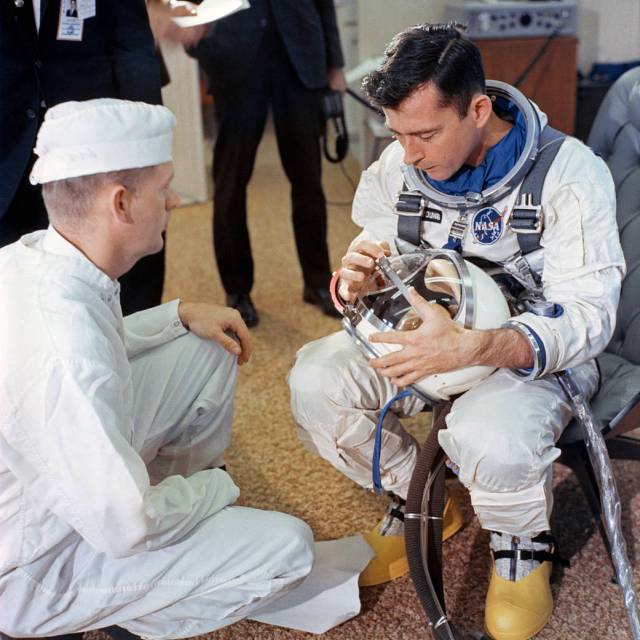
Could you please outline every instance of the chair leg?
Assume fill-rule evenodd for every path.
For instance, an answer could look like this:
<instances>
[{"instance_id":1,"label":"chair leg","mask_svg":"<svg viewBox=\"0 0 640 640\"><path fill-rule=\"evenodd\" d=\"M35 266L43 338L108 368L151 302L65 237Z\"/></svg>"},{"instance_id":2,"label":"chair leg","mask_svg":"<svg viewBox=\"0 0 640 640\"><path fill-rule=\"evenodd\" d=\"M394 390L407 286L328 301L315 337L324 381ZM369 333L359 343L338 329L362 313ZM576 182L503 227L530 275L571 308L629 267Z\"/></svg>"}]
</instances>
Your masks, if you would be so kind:
<instances>
[{"instance_id":1,"label":"chair leg","mask_svg":"<svg viewBox=\"0 0 640 640\"><path fill-rule=\"evenodd\" d=\"M558 461L569 467L573 471L577 478L595 519L598 525L601 537L611 561L611 550L607 534L602 521L602 508L599 490L596 478L584 442L568 445L562 448L562 454Z\"/></svg>"}]
</instances>

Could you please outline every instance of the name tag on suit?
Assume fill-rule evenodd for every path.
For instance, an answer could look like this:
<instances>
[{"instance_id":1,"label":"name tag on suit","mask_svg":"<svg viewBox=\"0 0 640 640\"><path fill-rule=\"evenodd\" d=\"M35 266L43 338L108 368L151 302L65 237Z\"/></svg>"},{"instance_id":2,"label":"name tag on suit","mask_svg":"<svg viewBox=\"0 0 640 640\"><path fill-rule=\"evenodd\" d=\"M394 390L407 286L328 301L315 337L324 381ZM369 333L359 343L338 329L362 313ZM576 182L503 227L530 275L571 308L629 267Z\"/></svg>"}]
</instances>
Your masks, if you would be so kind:
<instances>
[{"instance_id":1,"label":"name tag on suit","mask_svg":"<svg viewBox=\"0 0 640 640\"><path fill-rule=\"evenodd\" d=\"M96 0L60 0L60 7L59 21L57 33L57 40L82 42L84 20L96 16Z\"/></svg>"}]
</instances>

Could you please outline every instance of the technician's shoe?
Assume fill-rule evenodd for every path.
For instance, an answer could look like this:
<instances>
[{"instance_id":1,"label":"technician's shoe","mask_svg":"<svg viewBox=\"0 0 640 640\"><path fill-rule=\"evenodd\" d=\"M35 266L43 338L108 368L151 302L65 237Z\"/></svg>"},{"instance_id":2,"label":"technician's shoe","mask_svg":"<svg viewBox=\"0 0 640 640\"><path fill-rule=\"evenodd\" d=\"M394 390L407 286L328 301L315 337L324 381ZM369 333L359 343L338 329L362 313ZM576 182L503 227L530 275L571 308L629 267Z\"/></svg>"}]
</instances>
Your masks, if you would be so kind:
<instances>
[{"instance_id":1,"label":"technician's shoe","mask_svg":"<svg viewBox=\"0 0 640 640\"><path fill-rule=\"evenodd\" d=\"M248 328L254 327L259 323L259 317L257 311L251 299L249 294L226 294L226 300L227 306L237 309Z\"/></svg>"},{"instance_id":2,"label":"technician's shoe","mask_svg":"<svg viewBox=\"0 0 640 640\"><path fill-rule=\"evenodd\" d=\"M543 534L533 539L520 538L492 532L491 537L491 546L495 562L485 604L485 629L493 640L527 640L543 629L552 614L553 602L549 581L553 561L566 563L555 554L553 538L547 534Z\"/></svg>"},{"instance_id":3,"label":"technician's shoe","mask_svg":"<svg viewBox=\"0 0 640 640\"><path fill-rule=\"evenodd\" d=\"M405 547L404 532L404 515L405 501L395 496L386 511L383 518L365 537L368 544L372 547L376 554L361 574L359 580L359 586L372 586L385 583L407 574L409 570ZM463 522L462 514L460 508L453 498L449 497L445 504L443 516L443 540L447 540L461 529Z\"/></svg>"},{"instance_id":4,"label":"technician's shoe","mask_svg":"<svg viewBox=\"0 0 640 640\"><path fill-rule=\"evenodd\" d=\"M319 288L312 288L305 285L303 293L303 301L314 305L318 306L325 315L337 318L342 318L342 314L335 308L330 294L327 289Z\"/></svg>"}]
</instances>

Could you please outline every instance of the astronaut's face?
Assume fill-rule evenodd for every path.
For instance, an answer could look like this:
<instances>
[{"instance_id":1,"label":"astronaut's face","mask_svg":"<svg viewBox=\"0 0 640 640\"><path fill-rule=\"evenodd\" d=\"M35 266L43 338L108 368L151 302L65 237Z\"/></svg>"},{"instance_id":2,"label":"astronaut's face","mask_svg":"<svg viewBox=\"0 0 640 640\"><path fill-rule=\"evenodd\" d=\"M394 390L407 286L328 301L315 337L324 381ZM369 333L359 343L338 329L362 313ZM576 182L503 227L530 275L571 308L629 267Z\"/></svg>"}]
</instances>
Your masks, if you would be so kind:
<instances>
[{"instance_id":1,"label":"astronaut's face","mask_svg":"<svg viewBox=\"0 0 640 640\"><path fill-rule=\"evenodd\" d=\"M482 139L483 129L492 110L490 98L480 93L473 97L466 116L462 118L454 105L442 106L439 90L430 82L416 90L395 109L384 108L387 126L404 149L404 162L425 171L434 180L447 180L464 164L476 165L483 159L478 157Z\"/></svg>"}]
</instances>

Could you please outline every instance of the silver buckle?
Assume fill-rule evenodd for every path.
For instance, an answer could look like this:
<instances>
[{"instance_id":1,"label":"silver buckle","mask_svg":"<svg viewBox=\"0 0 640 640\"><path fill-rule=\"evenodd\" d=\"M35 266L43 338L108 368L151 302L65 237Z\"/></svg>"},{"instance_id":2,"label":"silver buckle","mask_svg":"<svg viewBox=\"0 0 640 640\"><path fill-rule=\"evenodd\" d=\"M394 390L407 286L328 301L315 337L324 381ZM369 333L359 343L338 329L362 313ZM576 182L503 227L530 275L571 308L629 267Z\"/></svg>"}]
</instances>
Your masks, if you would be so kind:
<instances>
[{"instance_id":1,"label":"silver buckle","mask_svg":"<svg viewBox=\"0 0 640 640\"><path fill-rule=\"evenodd\" d=\"M532 200L532 195L528 193L521 194L519 203L514 206L508 218L507 223L512 231L517 234L540 234L543 229L543 209L541 205L533 205ZM517 228L511 225L515 211L531 211L535 213L535 224L533 228Z\"/></svg>"},{"instance_id":2,"label":"silver buckle","mask_svg":"<svg viewBox=\"0 0 640 640\"><path fill-rule=\"evenodd\" d=\"M467 225L466 219L456 219L452 224L449 231L449 235L457 239L461 240L464 236Z\"/></svg>"}]
</instances>

